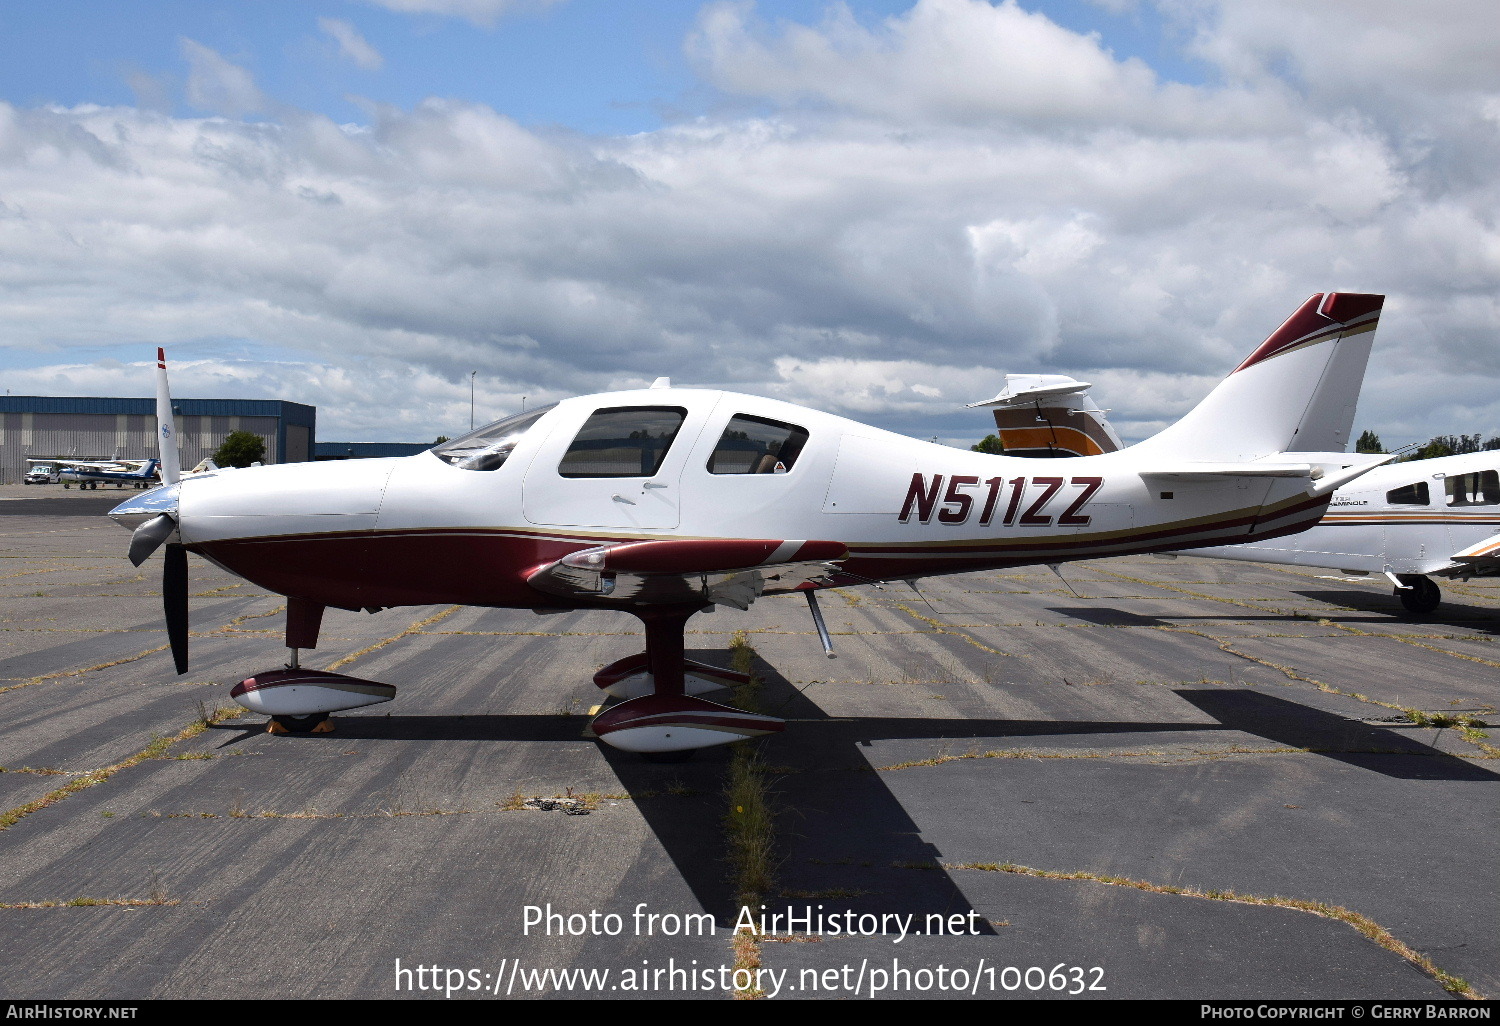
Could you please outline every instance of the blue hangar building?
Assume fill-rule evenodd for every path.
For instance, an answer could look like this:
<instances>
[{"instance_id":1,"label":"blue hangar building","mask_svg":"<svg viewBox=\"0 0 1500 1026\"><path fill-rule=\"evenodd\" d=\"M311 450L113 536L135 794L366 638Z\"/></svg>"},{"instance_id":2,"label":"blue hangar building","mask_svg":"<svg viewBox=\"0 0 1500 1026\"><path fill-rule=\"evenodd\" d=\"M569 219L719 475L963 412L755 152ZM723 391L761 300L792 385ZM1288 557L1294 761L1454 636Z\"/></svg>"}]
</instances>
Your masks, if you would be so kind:
<instances>
[{"instance_id":1,"label":"blue hangar building","mask_svg":"<svg viewBox=\"0 0 1500 1026\"><path fill-rule=\"evenodd\" d=\"M30 459L142 459L159 457L154 398L131 398L21 396L0 395L0 484L20 484ZM266 442L266 464L312 461L316 443L316 407L279 400L213 399L173 399L182 464L187 469L211 455L231 432L241 430L257 434Z\"/></svg>"}]
</instances>

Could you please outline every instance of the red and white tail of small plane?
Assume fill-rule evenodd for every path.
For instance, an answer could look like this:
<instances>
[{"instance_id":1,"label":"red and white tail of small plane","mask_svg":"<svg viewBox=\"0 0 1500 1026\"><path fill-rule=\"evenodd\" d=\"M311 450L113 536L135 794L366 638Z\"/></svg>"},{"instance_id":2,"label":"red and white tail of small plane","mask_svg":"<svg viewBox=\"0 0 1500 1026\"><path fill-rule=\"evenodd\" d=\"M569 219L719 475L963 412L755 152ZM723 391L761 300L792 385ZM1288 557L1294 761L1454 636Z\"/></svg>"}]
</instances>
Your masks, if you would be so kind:
<instances>
[{"instance_id":1,"label":"red and white tail of small plane","mask_svg":"<svg viewBox=\"0 0 1500 1026\"><path fill-rule=\"evenodd\" d=\"M1384 298L1379 295L1334 292L1313 295L1194 409L1175 424L1131 448L1134 453L1173 460L1237 462L1262 459L1284 453L1340 453L1347 445L1364 374Z\"/></svg>"}]
</instances>

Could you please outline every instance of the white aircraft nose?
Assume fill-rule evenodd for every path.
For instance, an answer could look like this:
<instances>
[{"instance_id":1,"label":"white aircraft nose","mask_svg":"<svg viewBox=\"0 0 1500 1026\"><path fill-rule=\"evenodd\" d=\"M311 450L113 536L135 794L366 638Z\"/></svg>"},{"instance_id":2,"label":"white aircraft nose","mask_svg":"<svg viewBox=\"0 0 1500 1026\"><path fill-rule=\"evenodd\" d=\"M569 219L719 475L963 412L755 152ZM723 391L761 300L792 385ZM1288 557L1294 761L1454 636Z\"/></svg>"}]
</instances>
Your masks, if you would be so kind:
<instances>
[{"instance_id":1,"label":"white aircraft nose","mask_svg":"<svg viewBox=\"0 0 1500 1026\"><path fill-rule=\"evenodd\" d=\"M381 459L292 464L220 472L187 480L181 494L179 518L183 541L189 545L226 539L373 529L388 479L396 461Z\"/></svg>"}]
</instances>

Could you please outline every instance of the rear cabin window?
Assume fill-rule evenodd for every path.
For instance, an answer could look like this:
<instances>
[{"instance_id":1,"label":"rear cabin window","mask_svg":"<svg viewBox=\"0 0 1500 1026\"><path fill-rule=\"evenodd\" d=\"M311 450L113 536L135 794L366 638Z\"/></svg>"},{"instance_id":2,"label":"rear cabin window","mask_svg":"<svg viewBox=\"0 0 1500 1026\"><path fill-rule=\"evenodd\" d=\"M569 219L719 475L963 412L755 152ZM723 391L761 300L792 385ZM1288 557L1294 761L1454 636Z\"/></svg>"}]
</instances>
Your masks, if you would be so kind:
<instances>
[{"instance_id":1,"label":"rear cabin window","mask_svg":"<svg viewBox=\"0 0 1500 1026\"><path fill-rule=\"evenodd\" d=\"M1500 474L1495 471L1483 471L1473 473L1447 476L1445 486L1449 506L1500 505Z\"/></svg>"},{"instance_id":2,"label":"rear cabin window","mask_svg":"<svg viewBox=\"0 0 1500 1026\"><path fill-rule=\"evenodd\" d=\"M654 476L660 468L686 416L686 409L674 407L624 407L598 410L591 416L570 445L559 466L559 475L565 478L637 478Z\"/></svg>"},{"instance_id":3,"label":"rear cabin window","mask_svg":"<svg viewBox=\"0 0 1500 1026\"><path fill-rule=\"evenodd\" d=\"M1428 483L1424 482L1419 482L1389 491L1386 495L1386 501L1390 504L1420 505L1425 506L1430 504Z\"/></svg>"},{"instance_id":4,"label":"rear cabin window","mask_svg":"<svg viewBox=\"0 0 1500 1026\"><path fill-rule=\"evenodd\" d=\"M730 421L706 464L709 473L717 475L784 474L791 470L809 438L809 433L804 429L794 425L749 415L737 415Z\"/></svg>"}]
</instances>

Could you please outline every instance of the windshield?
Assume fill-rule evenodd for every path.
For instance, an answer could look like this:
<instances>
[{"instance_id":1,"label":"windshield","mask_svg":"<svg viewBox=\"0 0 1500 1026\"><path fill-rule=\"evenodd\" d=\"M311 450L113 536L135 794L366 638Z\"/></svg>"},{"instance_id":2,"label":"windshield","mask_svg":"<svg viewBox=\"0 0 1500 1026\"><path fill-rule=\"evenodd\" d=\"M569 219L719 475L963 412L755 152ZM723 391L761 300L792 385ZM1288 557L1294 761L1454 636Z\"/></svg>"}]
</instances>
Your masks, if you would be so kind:
<instances>
[{"instance_id":1,"label":"windshield","mask_svg":"<svg viewBox=\"0 0 1500 1026\"><path fill-rule=\"evenodd\" d=\"M492 471L501 467L529 428L545 414L553 409L556 403L498 421L453 441L442 442L430 451L446 462L462 469L478 471Z\"/></svg>"}]
</instances>

